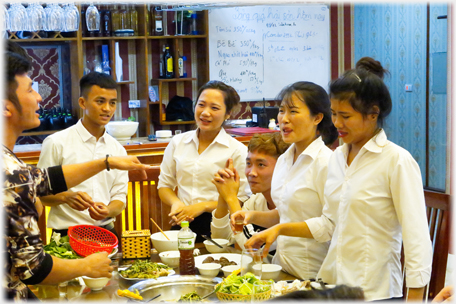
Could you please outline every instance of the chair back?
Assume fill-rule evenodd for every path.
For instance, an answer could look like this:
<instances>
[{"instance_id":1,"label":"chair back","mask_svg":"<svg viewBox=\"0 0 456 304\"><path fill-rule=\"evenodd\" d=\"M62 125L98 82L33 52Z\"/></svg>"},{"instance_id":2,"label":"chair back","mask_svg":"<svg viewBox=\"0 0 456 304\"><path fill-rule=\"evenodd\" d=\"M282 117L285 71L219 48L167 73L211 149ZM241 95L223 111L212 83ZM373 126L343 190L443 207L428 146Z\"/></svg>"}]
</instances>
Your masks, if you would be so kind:
<instances>
[{"instance_id":1,"label":"chair back","mask_svg":"<svg viewBox=\"0 0 456 304\"><path fill-rule=\"evenodd\" d=\"M428 299L433 299L444 286L445 280L448 256L450 245L451 215L451 204L450 195L433 191L425 190L424 192L427 218L431 242L432 242L432 269L430 282L426 287L423 299L426 303ZM403 267L403 272L404 282L403 293L405 298L407 294L407 290L405 282L404 261L404 252L402 248L401 260Z\"/></svg>"},{"instance_id":2,"label":"chair back","mask_svg":"<svg viewBox=\"0 0 456 304\"><path fill-rule=\"evenodd\" d=\"M147 178L144 178L139 171L129 171L129 176L128 191L126 207L116 218L115 225L116 231L120 237L124 231L149 229L152 234L159 231L157 227L151 222L150 218L153 218L156 223L164 230L169 230L171 226L168 222L168 214L170 211L170 207L162 203L158 195L158 190L157 188L160 171L160 166L154 166L150 169L146 170Z\"/></svg>"}]
</instances>

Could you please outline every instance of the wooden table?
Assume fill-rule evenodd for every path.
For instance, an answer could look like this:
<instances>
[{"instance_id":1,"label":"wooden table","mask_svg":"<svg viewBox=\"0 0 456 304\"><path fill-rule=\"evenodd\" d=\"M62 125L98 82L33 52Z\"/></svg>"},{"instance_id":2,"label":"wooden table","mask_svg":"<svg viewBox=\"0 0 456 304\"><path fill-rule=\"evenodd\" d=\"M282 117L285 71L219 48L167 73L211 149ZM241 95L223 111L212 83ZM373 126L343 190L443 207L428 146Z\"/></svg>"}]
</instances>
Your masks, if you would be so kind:
<instances>
[{"instance_id":1,"label":"wooden table","mask_svg":"<svg viewBox=\"0 0 456 304\"><path fill-rule=\"evenodd\" d=\"M60 296L58 286L54 285L34 285L29 287L38 298L43 301L101 301L105 302L109 301L120 302L128 302L127 298L117 296L117 289L127 289L136 282L129 283L123 279L119 278L118 274L114 272L112 277L108 284L101 291L92 291L87 286L79 284L84 282L80 280L73 280L68 283L65 296ZM282 271L276 281L285 280L293 280L297 278ZM209 253L202 242L195 245L200 251L201 255ZM161 262L157 252L153 249L150 260L153 262ZM120 266L131 264L133 260L120 260ZM230 253L241 253L239 249L230 248ZM219 276L223 278L223 274L221 271ZM178 269L174 269L178 275L179 273Z\"/></svg>"}]
</instances>

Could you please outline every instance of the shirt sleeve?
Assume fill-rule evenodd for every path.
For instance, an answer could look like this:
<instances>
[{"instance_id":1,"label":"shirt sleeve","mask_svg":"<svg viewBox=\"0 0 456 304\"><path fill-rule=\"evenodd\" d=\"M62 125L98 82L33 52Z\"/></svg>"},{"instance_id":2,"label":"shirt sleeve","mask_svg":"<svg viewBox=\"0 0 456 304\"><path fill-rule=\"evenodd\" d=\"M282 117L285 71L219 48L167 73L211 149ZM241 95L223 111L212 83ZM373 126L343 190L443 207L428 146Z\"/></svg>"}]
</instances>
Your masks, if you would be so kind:
<instances>
[{"instance_id":1,"label":"shirt sleeve","mask_svg":"<svg viewBox=\"0 0 456 304\"><path fill-rule=\"evenodd\" d=\"M230 221L230 213L228 212L225 216L221 218L217 218L215 217L215 213L216 209L215 208L212 212L211 230L211 234L212 238L218 238L225 239L229 240L229 245L230 245L236 242L235 241L234 235L231 229L229 221Z\"/></svg>"},{"instance_id":2,"label":"shirt sleeve","mask_svg":"<svg viewBox=\"0 0 456 304\"><path fill-rule=\"evenodd\" d=\"M238 193L238 198L241 202L245 202L251 195L251 191L245 174L246 160L248 153L247 147L243 144L241 144L238 149L235 150L232 157L234 166L238 172L240 177L240 187Z\"/></svg>"},{"instance_id":3,"label":"shirt sleeve","mask_svg":"<svg viewBox=\"0 0 456 304\"><path fill-rule=\"evenodd\" d=\"M62 164L62 149L56 144L55 143L52 137L47 137L43 142L38 163L37 166L39 168L45 168Z\"/></svg>"},{"instance_id":4,"label":"shirt sleeve","mask_svg":"<svg viewBox=\"0 0 456 304\"><path fill-rule=\"evenodd\" d=\"M418 165L411 155L407 153L406 155L402 155L398 162L394 163L394 170L391 176L390 183L391 195L398 219L402 227L402 235L405 259L406 277L406 285L410 288L419 288L424 286L429 283L430 279L432 263L432 248L426 214L424 194L420 170Z\"/></svg>"},{"instance_id":5,"label":"shirt sleeve","mask_svg":"<svg viewBox=\"0 0 456 304\"><path fill-rule=\"evenodd\" d=\"M125 209L126 203L126 197L128 193L128 182L129 180L128 175L128 171L118 170L113 170L113 174L115 172L116 176L111 186L110 193L110 201L114 201L115 200L123 202ZM118 155L121 156L126 156L127 154L126 150L123 147L121 150L120 148Z\"/></svg>"},{"instance_id":6,"label":"shirt sleeve","mask_svg":"<svg viewBox=\"0 0 456 304\"><path fill-rule=\"evenodd\" d=\"M174 138L169 142L165 150L162 162L160 166L160 172L158 184L156 189L165 188L169 188L173 190L177 187L176 169L176 164L174 160L174 153L176 148L176 144Z\"/></svg>"},{"instance_id":7,"label":"shirt sleeve","mask_svg":"<svg viewBox=\"0 0 456 304\"><path fill-rule=\"evenodd\" d=\"M338 201L331 203L330 202L325 195L325 185L327 181L329 164L327 162L326 165L321 165L316 171L316 175L315 180L317 192L319 196L321 204L323 205L322 215L319 217L312 218L305 221L314 239L318 242L327 242L331 240L335 227L335 221L337 213L338 207Z\"/></svg>"}]
</instances>

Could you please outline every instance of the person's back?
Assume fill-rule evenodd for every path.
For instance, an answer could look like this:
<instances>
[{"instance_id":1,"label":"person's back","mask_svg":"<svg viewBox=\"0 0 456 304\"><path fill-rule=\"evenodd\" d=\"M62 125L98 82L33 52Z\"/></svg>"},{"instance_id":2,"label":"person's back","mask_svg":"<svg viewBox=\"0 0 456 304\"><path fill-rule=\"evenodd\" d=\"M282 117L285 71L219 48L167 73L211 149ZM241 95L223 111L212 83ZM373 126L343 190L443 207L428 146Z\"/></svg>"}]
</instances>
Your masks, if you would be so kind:
<instances>
[{"instance_id":1,"label":"person's back","mask_svg":"<svg viewBox=\"0 0 456 304\"><path fill-rule=\"evenodd\" d=\"M105 126L115 113L117 98L117 84L110 76L102 73L93 72L84 76L80 81L81 95L78 102L83 111L83 118L73 126L49 136L43 141L38 167L44 167L77 163L108 155L115 155L122 156L127 154L122 145L105 131ZM114 224L114 219L125 207L127 191L128 176L126 172L114 171L103 171L92 178L71 189L67 192L51 197L45 197L41 199L44 205L51 206L47 226L63 236L67 234L68 227L79 224L86 224L100 226L115 233Z\"/></svg>"}]
</instances>

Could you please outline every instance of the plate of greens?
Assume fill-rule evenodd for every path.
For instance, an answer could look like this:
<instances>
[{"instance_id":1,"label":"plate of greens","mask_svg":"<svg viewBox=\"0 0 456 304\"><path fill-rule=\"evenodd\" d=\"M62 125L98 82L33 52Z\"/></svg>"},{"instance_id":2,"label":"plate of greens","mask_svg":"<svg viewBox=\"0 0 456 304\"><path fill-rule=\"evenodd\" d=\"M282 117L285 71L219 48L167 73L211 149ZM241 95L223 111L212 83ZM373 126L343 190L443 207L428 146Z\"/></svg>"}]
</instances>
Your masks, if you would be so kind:
<instances>
[{"instance_id":1,"label":"plate of greens","mask_svg":"<svg viewBox=\"0 0 456 304\"><path fill-rule=\"evenodd\" d=\"M153 262L140 260L136 260L131 266L124 268L119 268L118 272L121 278L128 280L135 281L139 281L153 278L154 279L164 276L169 276L175 274L175 272L172 268L167 265L160 263Z\"/></svg>"}]
</instances>

